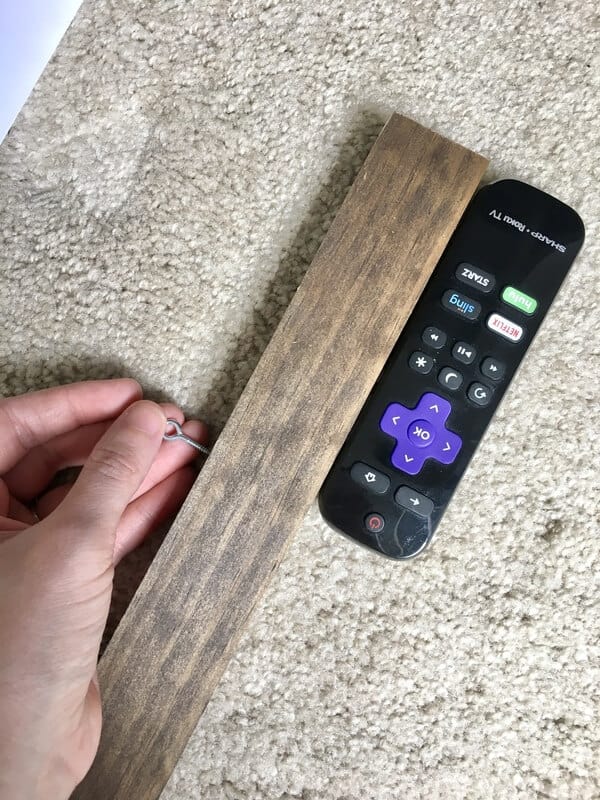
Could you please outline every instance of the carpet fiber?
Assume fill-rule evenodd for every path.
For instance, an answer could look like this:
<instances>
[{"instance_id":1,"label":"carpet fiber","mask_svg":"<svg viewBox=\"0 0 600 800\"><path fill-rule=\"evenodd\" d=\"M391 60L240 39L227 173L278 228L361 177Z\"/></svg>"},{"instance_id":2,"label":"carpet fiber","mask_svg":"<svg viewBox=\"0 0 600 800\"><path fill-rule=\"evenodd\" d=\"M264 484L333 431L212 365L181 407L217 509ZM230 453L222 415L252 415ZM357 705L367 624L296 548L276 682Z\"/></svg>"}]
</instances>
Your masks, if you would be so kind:
<instances>
[{"instance_id":1,"label":"carpet fiber","mask_svg":"<svg viewBox=\"0 0 600 800\"><path fill-rule=\"evenodd\" d=\"M587 225L587 243L468 471L428 555L406 565L396 565L363 551L327 529L314 508L308 516L167 787L162 800L418 800L545 798L600 798L598 691L600 672L598 448L591 448L598 430L598 212L598 15L594 2L358 2L351 0L201 2L197 0L88 0L0 151L0 389L4 395L90 377L133 375L155 399L170 398L220 430L386 117L395 109L491 158L487 179L516 176L554 194L577 209Z\"/></svg>"}]
</instances>

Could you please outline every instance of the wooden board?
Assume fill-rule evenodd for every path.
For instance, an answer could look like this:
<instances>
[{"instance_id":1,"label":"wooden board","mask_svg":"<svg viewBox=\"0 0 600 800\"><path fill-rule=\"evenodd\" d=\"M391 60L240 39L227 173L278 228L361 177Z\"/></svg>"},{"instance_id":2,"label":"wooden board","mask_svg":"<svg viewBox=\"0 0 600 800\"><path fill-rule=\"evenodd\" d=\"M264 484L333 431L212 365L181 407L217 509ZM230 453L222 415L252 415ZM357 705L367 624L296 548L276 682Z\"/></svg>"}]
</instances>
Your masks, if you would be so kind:
<instances>
[{"instance_id":1,"label":"wooden board","mask_svg":"<svg viewBox=\"0 0 600 800\"><path fill-rule=\"evenodd\" d=\"M99 668L104 710L104 726L100 749L91 771L74 796L80 800L153 800L159 796L229 660L250 615L312 501L488 164L484 158L398 115L393 115L381 132L207 462L103 656Z\"/></svg>"}]
</instances>

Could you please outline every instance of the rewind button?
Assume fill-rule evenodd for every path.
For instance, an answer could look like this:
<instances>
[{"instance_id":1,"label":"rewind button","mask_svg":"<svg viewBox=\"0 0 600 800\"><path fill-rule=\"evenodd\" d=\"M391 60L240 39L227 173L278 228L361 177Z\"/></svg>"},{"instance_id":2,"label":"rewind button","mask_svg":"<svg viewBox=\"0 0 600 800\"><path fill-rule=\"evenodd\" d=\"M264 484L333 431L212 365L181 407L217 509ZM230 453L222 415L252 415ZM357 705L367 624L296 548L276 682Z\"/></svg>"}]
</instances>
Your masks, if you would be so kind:
<instances>
[{"instance_id":1,"label":"rewind button","mask_svg":"<svg viewBox=\"0 0 600 800\"><path fill-rule=\"evenodd\" d=\"M429 326L423 331L422 340L425 344L435 349L439 349L443 348L447 340L447 334L434 326Z\"/></svg>"}]
</instances>

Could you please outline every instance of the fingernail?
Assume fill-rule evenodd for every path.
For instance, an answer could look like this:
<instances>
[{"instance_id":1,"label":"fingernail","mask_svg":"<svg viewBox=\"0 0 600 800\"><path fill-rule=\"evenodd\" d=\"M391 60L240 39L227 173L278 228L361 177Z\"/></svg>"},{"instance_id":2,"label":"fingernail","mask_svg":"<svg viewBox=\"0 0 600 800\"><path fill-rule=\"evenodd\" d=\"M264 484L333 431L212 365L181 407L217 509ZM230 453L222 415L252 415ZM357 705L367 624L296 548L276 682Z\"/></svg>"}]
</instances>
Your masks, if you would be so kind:
<instances>
[{"instance_id":1,"label":"fingernail","mask_svg":"<svg viewBox=\"0 0 600 800\"><path fill-rule=\"evenodd\" d=\"M153 437L164 433L166 429L166 417L158 405L150 401L139 401L130 406L126 412L127 424Z\"/></svg>"}]
</instances>

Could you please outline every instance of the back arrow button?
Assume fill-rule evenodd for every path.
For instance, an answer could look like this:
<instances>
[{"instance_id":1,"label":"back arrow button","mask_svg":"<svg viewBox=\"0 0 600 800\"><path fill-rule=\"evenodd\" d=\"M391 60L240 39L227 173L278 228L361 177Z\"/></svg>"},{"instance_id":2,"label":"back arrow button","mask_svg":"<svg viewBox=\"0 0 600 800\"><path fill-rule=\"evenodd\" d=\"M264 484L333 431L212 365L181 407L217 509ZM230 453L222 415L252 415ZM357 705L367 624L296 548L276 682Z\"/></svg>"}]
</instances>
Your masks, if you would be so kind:
<instances>
[{"instance_id":1,"label":"back arrow button","mask_svg":"<svg viewBox=\"0 0 600 800\"><path fill-rule=\"evenodd\" d=\"M372 493L381 495L386 493L390 486L390 481L389 477L366 464L362 462L356 462L351 469L351 478L362 487Z\"/></svg>"}]
</instances>

